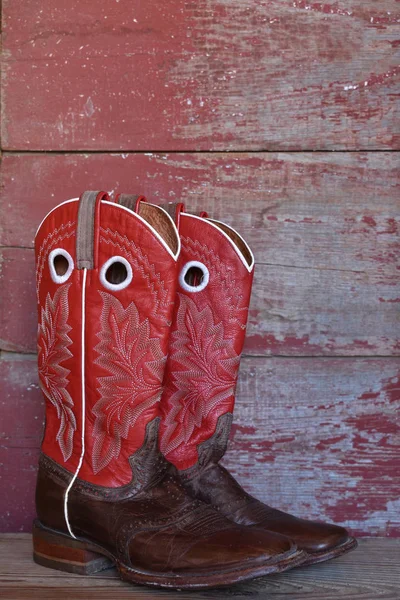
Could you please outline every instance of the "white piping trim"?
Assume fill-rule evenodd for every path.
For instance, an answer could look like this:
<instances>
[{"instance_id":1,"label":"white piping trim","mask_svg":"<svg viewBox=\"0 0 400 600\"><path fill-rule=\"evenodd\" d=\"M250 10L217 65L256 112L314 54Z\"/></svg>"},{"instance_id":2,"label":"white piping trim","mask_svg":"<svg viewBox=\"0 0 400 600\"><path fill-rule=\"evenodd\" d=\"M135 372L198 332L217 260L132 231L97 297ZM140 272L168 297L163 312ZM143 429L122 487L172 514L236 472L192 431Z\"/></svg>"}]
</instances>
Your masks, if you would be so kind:
<instances>
[{"instance_id":1,"label":"white piping trim","mask_svg":"<svg viewBox=\"0 0 400 600\"><path fill-rule=\"evenodd\" d=\"M221 234L225 237L232 246L249 273L253 270L254 264L254 256L251 250L248 245L240 235L233 228L226 224L222 222L215 220L208 219L187 213L182 213L180 218L187 217L199 220L207 223L213 227ZM232 230L244 243L248 249L252 259L250 266L247 262L242 253L232 239L220 228L214 223L220 223Z\"/></svg>"},{"instance_id":2,"label":"white piping trim","mask_svg":"<svg viewBox=\"0 0 400 600\"><path fill-rule=\"evenodd\" d=\"M74 268L74 262L71 256L65 249L61 248L56 248L50 252L48 259L49 268L51 277L54 283L58 284L65 283L69 278ZM68 268L64 275L58 275L55 269L54 262L54 257L62 255L66 259L68 263Z\"/></svg>"},{"instance_id":3,"label":"white piping trim","mask_svg":"<svg viewBox=\"0 0 400 600\"><path fill-rule=\"evenodd\" d=\"M44 218L42 220L36 231L35 236L36 237L40 229L44 222L50 214L61 206L72 202L76 202L79 201L79 198L73 198L75 199L70 199L63 202L59 204L48 212Z\"/></svg>"},{"instance_id":4,"label":"white piping trim","mask_svg":"<svg viewBox=\"0 0 400 600\"><path fill-rule=\"evenodd\" d=\"M171 249L159 233L142 217L135 212L128 208L122 205L116 204L116 203L103 200L102 203L107 204L125 211L132 215L141 221L157 238L165 248L168 252L174 259L176 262L179 255L179 252L175 255Z\"/></svg>"},{"instance_id":5,"label":"white piping trim","mask_svg":"<svg viewBox=\"0 0 400 600\"><path fill-rule=\"evenodd\" d=\"M83 268L82 295L82 301L81 314L82 318L81 333L81 388L82 410L82 422L81 453L79 462L76 471L69 484L65 493L64 500L64 514L67 527L70 534L75 540L76 538L72 531L69 521L68 512L68 495L77 477L83 462L85 451L85 415L86 411L85 380L85 329L86 297L86 285L87 269Z\"/></svg>"},{"instance_id":6,"label":"white piping trim","mask_svg":"<svg viewBox=\"0 0 400 600\"><path fill-rule=\"evenodd\" d=\"M193 293L202 291L208 285L209 281L209 271L207 267L202 263L198 261L189 261L183 266L179 275L179 282L182 288L187 291ZM185 281L185 277L187 273L191 267L196 267L200 269L203 273L203 277L201 283L197 286L193 286L189 284Z\"/></svg>"},{"instance_id":7,"label":"white piping trim","mask_svg":"<svg viewBox=\"0 0 400 600\"><path fill-rule=\"evenodd\" d=\"M121 256L116 255L109 258L101 267L99 277L102 284L106 289L113 291L117 291L121 290L125 288L132 282L133 276L132 268L129 262L125 258ZM118 262L121 263L125 266L127 272L127 276L125 280L117 284L110 283L106 277L106 273L109 267L113 264Z\"/></svg>"}]
</instances>

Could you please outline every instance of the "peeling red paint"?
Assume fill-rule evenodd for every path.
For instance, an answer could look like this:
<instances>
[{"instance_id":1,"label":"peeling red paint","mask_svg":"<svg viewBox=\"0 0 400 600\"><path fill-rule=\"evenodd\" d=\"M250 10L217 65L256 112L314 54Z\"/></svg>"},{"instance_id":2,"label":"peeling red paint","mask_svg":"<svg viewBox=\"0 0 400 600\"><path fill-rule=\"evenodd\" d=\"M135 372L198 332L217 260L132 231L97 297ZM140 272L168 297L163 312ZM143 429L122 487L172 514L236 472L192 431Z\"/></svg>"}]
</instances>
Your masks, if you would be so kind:
<instances>
[{"instance_id":1,"label":"peeling red paint","mask_svg":"<svg viewBox=\"0 0 400 600\"><path fill-rule=\"evenodd\" d=\"M298 338L295 336L287 336L283 339L279 340L273 335L252 334L246 337L245 346L245 351L253 351L251 352L264 351L273 354L279 354L280 352L284 353L284 348L290 348L292 352L297 349L306 348L308 352L320 352L321 348L317 345L311 344L308 335L304 335Z\"/></svg>"},{"instance_id":2,"label":"peeling red paint","mask_svg":"<svg viewBox=\"0 0 400 600\"><path fill-rule=\"evenodd\" d=\"M388 303L399 303L400 301L400 297L396 298L387 299L380 297L377 299L381 302Z\"/></svg>"},{"instance_id":3,"label":"peeling red paint","mask_svg":"<svg viewBox=\"0 0 400 600\"><path fill-rule=\"evenodd\" d=\"M373 217L369 216L364 216L362 219L363 222L372 227L374 227L377 225L376 221Z\"/></svg>"},{"instance_id":4,"label":"peeling red paint","mask_svg":"<svg viewBox=\"0 0 400 600\"><path fill-rule=\"evenodd\" d=\"M375 11L367 10L362 11L357 7L350 9L343 8L336 2L327 3L315 2L310 2L306 0L293 0L293 6L294 8L321 13L325 15L331 15L343 17L362 18L366 19L371 24L376 26L381 25L387 26L393 24L398 24L400 21L400 14L394 13L393 14L389 11L383 13L379 13Z\"/></svg>"},{"instance_id":5,"label":"peeling red paint","mask_svg":"<svg viewBox=\"0 0 400 600\"><path fill-rule=\"evenodd\" d=\"M381 392L366 392L359 396L360 401L361 400L366 400L375 399L379 397L380 393Z\"/></svg>"},{"instance_id":6,"label":"peeling red paint","mask_svg":"<svg viewBox=\"0 0 400 600\"><path fill-rule=\"evenodd\" d=\"M324 450L328 447L334 445L343 440L347 438L347 435L341 435L334 437L325 439L320 441L315 447L316 450Z\"/></svg>"},{"instance_id":7,"label":"peeling red paint","mask_svg":"<svg viewBox=\"0 0 400 600\"><path fill-rule=\"evenodd\" d=\"M377 63L376 48L387 47L398 25L398 11L377 11L372 0L351 8L339 2L310 2L236 3L214 2L212 12L206 0L188 4L181 0L170 1L167 11L159 2L144 6L116 3L100 7L95 3L86 3L84 16L78 23L74 18L80 3L73 0L66 7L59 1L42 0L40 16L33 4L28 2L17 8L8 2L5 12L4 68L3 91L5 111L3 142L8 149L37 150L207 150L260 150L297 150L397 148L395 81L397 74L391 54L382 52ZM33 75L36 79L28 104L18 101ZM363 73L364 79L354 82L354 73ZM282 104L285 108L285 119L281 120ZM344 26L338 28L338 17Z\"/></svg>"},{"instance_id":8,"label":"peeling red paint","mask_svg":"<svg viewBox=\"0 0 400 600\"><path fill-rule=\"evenodd\" d=\"M251 435L256 433L256 428L249 426L244 426L233 423L231 428L232 434L233 438L234 437L238 434L245 435Z\"/></svg>"},{"instance_id":9,"label":"peeling red paint","mask_svg":"<svg viewBox=\"0 0 400 600\"><path fill-rule=\"evenodd\" d=\"M378 432L386 434L390 434L400 433L400 424L386 416L377 413L375 414L370 414L347 418L346 423L352 426L354 430L360 432L360 434L356 434L353 439L353 446L356 448L370 442L366 436L370 433Z\"/></svg>"},{"instance_id":10,"label":"peeling red paint","mask_svg":"<svg viewBox=\"0 0 400 600\"><path fill-rule=\"evenodd\" d=\"M392 218L388 218L390 219L387 219L387 227L385 230L376 232L379 234L396 234L398 231L398 225L396 219Z\"/></svg>"}]
</instances>

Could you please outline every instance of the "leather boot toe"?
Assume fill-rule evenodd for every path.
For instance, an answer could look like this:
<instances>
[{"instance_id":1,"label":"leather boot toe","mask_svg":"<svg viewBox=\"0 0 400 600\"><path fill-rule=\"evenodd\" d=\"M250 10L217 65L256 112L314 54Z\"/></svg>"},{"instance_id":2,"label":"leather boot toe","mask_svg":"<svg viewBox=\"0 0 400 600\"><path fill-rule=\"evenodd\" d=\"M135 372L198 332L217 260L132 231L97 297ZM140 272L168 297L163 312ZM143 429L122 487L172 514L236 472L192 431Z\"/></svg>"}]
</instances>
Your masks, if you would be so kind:
<instances>
[{"instance_id":1,"label":"leather boot toe","mask_svg":"<svg viewBox=\"0 0 400 600\"><path fill-rule=\"evenodd\" d=\"M257 528L244 528L239 537L237 527L220 532L216 532L200 540L193 545L187 555L191 562L196 562L200 559L205 568L210 569L216 564L228 568L234 568L245 563L254 564L265 564L269 562L273 564L296 552L297 548L293 542L282 535L269 533Z\"/></svg>"}]
</instances>

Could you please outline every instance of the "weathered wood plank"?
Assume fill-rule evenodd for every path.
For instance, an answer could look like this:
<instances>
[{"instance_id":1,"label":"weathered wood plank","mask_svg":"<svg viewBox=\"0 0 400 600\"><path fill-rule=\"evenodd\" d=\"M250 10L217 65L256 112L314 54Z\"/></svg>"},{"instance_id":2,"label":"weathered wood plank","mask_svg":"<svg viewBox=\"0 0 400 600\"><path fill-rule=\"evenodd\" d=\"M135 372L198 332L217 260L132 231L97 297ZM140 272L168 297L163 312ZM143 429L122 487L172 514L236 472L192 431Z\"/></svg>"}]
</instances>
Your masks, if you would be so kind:
<instances>
[{"instance_id":1,"label":"weathered wood plank","mask_svg":"<svg viewBox=\"0 0 400 600\"><path fill-rule=\"evenodd\" d=\"M367 262L384 264L393 260L393 253L397 250L400 201L400 156L396 153L280 153L221 153L73 154L4 154L2 169L3 188L0 217L2 225L0 243L7 246L33 246L34 233L44 214L63 200L79 195L84 189L103 187L110 192L125 191L145 193L153 201L184 201L189 209L206 209L216 218L224 219L238 229L255 250L257 261L303 267L341 268L364 270Z\"/></svg>"},{"instance_id":2,"label":"weathered wood plank","mask_svg":"<svg viewBox=\"0 0 400 600\"><path fill-rule=\"evenodd\" d=\"M279 154L187 155L183 154L117 155L5 155L3 165L3 197L0 216L3 224L1 243L7 246L32 246L35 229L45 213L62 200L78 195L83 189L102 186L109 191L142 191L154 200L181 199L192 209L206 208L214 217L226 220L238 229L254 248L257 264L246 351L252 354L317 355L389 355L399 352L400 319L397 307L400 297L399 267L400 157L396 153L340 154ZM35 351L36 310L33 289L32 257L19 250L8 250L4 259L2 296L4 316L2 320L3 349L23 351ZM20 319L9 319L10 306L19 306Z\"/></svg>"},{"instance_id":3,"label":"weathered wood plank","mask_svg":"<svg viewBox=\"0 0 400 600\"><path fill-rule=\"evenodd\" d=\"M36 352L37 313L35 283L35 264L34 251L18 248L2 248L0 252L0 350L30 352Z\"/></svg>"},{"instance_id":4,"label":"weathered wood plank","mask_svg":"<svg viewBox=\"0 0 400 600\"><path fill-rule=\"evenodd\" d=\"M400 353L400 315L398 307L400 292L400 276L395 280L388 269L384 282L383 270L354 272L340 269L330 270L259 264L256 269L245 348L245 354L264 356L273 355L310 356L395 355ZM35 287L34 253L32 249L9 248L0 250L0 327L1 331L0 348L9 351L36 352L37 313Z\"/></svg>"},{"instance_id":5,"label":"weathered wood plank","mask_svg":"<svg viewBox=\"0 0 400 600\"><path fill-rule=\"evenodd\" d=\"M355 532L398 536L400 532L400 473L398 467L400 439L400 424L394 417L400 409L400 359L273 359L249 358L242 361L232 441L225 462L254 495L272 504L304 516L344 523Z\"/></svg>"},{"instance_id":6,"label":"weathered wood plank","mask_svg":"<svg viewBox=\"0 0 400 600\"><path fill-rule=\"evenodd\" d=\"M400 408L400 360L395 358L377 359L276 359L247 358L242 361L235 420L230 447L225 462L251 492L274 505L307 517L324 519L345 524L358 534L395 536L400 534L398 449L400 441L399 425L393 417ZM33 359L6 353L0 364L0 385L4 396L1 425L1 460L0 530L29 530L34 513L34 477L44 418L43 401L37 384L36 365Z\"/></svg>"},{"instance_id":7,"label":"weathered wood plank","mask_svg":"<svg viewBox=\"0 0 400 600\"><path fill-rule=\"evenodd\" d=\"M361 541L358 550L336 560L313 567L298 568L282 574L265 577L251 582L222 589L199 592L178 592L181 600L222 598L278 600L284 598L288 600L351 600L355 599L374 600L381 598L388 600L397 600L400 583L397 557L400 550L400 540L375 538ZM26 534L2 535L0 539L0 593L3 600L14 600L31 599L33 595L45 599L104 599L112 597L116 600L132 598L146 598L150 599L178 597L177 593L130 585L117 579L115 571L111 569L92 576L82 576L58 572L35 564L32 559L32 547L31 536Z\"/></svg>"},{"instance_id":8,"label":"weathered wood plank","mask_svg":"<svg viewBox=\"0 0 400 600\"><path fill-rule=\"evenodd\" d=\"M4 0L3 144L6 149L81 150L204 150L393 149L399 147L398 85L400 73L398 65L399 10L397 0L328 0L324 2L245 0L159 1L145 4L117 2L99 7L98 3L86 1L41 0L40 7L32 0L20 4Z\"/></svg>"},{"instance_id":9,"label":"weathered wood plank","mask_svg":"<svg viewBox=\"0 0 400 600\"><path fill-rule=\"evenodd\" d=\"M0 483L2 491L0 495L0 531L30 531L34 514L34 499L38 458L44 423L44 404L38 383L36 356L31 357L13 354L0 353L0 387L1 391L0 408Z\"/></svg>"}]
</instances>

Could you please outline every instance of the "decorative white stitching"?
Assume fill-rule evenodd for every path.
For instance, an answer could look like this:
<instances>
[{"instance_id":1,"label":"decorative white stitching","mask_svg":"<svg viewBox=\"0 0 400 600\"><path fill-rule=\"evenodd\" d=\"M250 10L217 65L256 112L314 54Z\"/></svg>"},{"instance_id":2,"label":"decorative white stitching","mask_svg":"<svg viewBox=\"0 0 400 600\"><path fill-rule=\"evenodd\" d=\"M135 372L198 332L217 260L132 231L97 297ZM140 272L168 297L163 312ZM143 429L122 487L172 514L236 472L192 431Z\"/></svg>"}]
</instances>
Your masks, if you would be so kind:
<instances>
[{"instance_id":1,"label":"decorative white stitching","mask_svg":"<svg viewBox=\"0 0 400 600\"><path fill-rule=\"evenodd\" d=\"M75 222L69 221L49 233L43 241L38 253L37 257L36 280L36 288L37 298L39 302L39 295L40 287L43 275L43 270L46 263L47 256L51 249L65 239L75 236Z\"/></svg>"},{"instance_id":2,"label":"decorative white stitching","mask_svg":"<svg viewBox=\"0 0 400 600\"><path fill-rule=\"evenodd\" d=\"M170 352L171 358L179 364L179 368L174 368L171 375L174 392L168 401L168 410L165 406L163 420L165 428L160 440L161 451L166 455L181 445L191 443L192 438L196 438L195 432L201 429L203 421L218 406L222 406L234 396L237 375L239 366L240 356L235 352L233 339L225 336L223 322L215 323L212 311L208 305L200 311L194 300L178 292L179 306L176 318L176 329L171 333Z\"/></svg>"},{"instance_id":3,"label":"decorative white stitching","mask_svg":"<svg viewBox=\"0 0 400 600\"><path fill-rule=\"evenodd\" d=\"M119 232L108 229L100 228L100 240L105 243L112 246L124 255L136 272L140 273L147 283L150 292L153 297L154 305L153 316L161 319L169 325L171 321L171 306L174 302L168 299L169 294L164 285L160 272L155 270L155 265L151 264L147 256L143 252L132 240L128 240L127 236L122 236Z\"/></svg>"},{"instance_id":4,"label":"decorative white stitching","mask_svg":"<svg viewBox=\"0 0 400 600\"><path fill-rule=\"evenodd\" d=\"M254 266L254 256L249 246L238 232L227 224L217 220L213 219L204 219L196 215L191 214L187 213L183 213L182 216L184 218L194 219L199 220L215 228L227 241L231 245L238 256L240 260L248 271L251 272ZM218 224L225 226L241 239L241 240L246 247L252 259L249 265L243 254L237 245Z\"/></svg>"},{"instance_id":5,"label":"decorative white stitching","mask_svg":"<svg viewBox=\"0 0 400 600\"><path fill-rule=\"evenodd\" d=\"M189 237L181 237L182 248L185 255L195 257L198 261L209 265L209 269L213 274L213 279L217 277L218 284L223 291L227 307L229 307L227 318L230 322L236 322L242 329L246 329L247 314L248 306L241 307L243 296L238 293L238 287L235 280L232 275L232 272L215 252L205 244L200 243L200 242Z\"/></svg>"},{"instance_id":6,"label":"decorative white stitching","mask_svg":"<svg viewBox=\"0 0 400 600\"><path fill-rule=\"evenodd\" d=\"M152 339L149 319L141 320L139 312L134 301L125 309L116 297L106 292L99 292L103 300L101 319L101 331L97 334L100 341L94 348L99 355L95 362L110 374L98 378L100 398L93 408L93 412L96 418L93 433L94 443L92 457L93 473L98 473L120 455L122 440L129 438L129 431L143 414L160 401L166 357L163 353L158 336Z\"/></svg>"},{"instance_id":7,"label":"decorative white stitching","mask_svg":"<svg viewBox=\"0 0 400 600\"><path fill-rule=\"evenodd\" d=\"M69 314L68 291L71 284L69 283L57 289L53 299L47 294L45 305L41 310L41 318L38 328L38 365L41 388L47 399L53 404L57 411L57 416L60 420L60 426L56 438L59 444L64 460L68 460L72 454L74 433L76 429L76 419L72 408L74 403L67 389L69 381L70 370L60 364L73 355L68 348L73 342L68 334L71 330L68 321Z\"/></svg>"},{"instance_id":8,"label":"decorative white stitching","mask_svg":"<svg viewBox=\"0 0 400 600\"><path fill-rule=\"evenodd\" d=\"M115 209L117 209L128 212L132 216L137 219L145 225L147 229L151 231L152 233L165 249L172 258L177 261L179 255L180 249L179 237L178 232L174 223L172 219L170 219L177 238L178 244L177 252L174 255L174 253L166 241L158 232L152 225L137 213L134 212L130 209L120 204L116 204L112 202L104 200L101 203L111 205ZM156 207L164 212L166 212L160 207ZM167 212L167 216L169 216Z\"/></svg>"}]
</instances>

